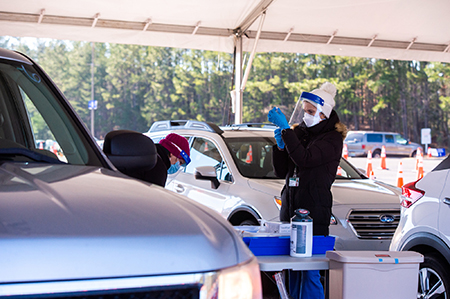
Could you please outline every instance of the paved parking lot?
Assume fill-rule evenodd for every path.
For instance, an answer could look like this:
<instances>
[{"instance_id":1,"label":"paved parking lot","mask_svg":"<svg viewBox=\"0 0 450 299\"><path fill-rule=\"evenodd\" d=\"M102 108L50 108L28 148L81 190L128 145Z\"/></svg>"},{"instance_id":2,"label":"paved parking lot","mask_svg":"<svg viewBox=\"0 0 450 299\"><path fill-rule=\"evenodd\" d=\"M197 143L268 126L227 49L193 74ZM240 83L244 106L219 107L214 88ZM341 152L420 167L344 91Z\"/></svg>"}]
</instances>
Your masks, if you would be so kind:
<instances>
[{"instance_id":1,"label":"paved parking lot","mask_svg":"<svg viewBox=\"0 0 450 299\"><path fill-rule=\"evenodd\" d=\"M396 186L397 182L398 166L401 160L403 167L403 173L404 183L411 182L417 180L416 162L415 158L404 157L400 158L394 157L386 157L386 165L388 169L385 170L381 169L381 158L372 158L372 164L374 173L376 180L377 180ZM430 158L424 157L423 162L425 175L437 166L445 157L434 157ZM367 164L367 158L363 157L349 157L348 160L351 163L356 167L366 170Z\"/></svg>"}]
</instances>

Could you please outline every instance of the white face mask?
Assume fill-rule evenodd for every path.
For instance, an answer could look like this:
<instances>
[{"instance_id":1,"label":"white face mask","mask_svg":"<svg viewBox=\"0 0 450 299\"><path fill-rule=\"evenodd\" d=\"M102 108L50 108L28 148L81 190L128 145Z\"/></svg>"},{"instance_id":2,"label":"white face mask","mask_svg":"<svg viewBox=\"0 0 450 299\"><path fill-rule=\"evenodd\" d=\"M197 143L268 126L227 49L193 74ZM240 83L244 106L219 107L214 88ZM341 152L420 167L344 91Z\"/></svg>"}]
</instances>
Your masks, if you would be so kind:
<instances>
[{"instance_id":1,"label":"white face mask","mask_svg":"<svg viewBox=\"0 0 450 299\"><path fill-rule=\"evenodd\" d=\"M321 120L320 115L320 111L319 113L317 110L316 115L313 116L307 113L305 113L303 117L303 121L304 121L307 127L311 127L317 125Z\"/></svg>"}]
</instances>

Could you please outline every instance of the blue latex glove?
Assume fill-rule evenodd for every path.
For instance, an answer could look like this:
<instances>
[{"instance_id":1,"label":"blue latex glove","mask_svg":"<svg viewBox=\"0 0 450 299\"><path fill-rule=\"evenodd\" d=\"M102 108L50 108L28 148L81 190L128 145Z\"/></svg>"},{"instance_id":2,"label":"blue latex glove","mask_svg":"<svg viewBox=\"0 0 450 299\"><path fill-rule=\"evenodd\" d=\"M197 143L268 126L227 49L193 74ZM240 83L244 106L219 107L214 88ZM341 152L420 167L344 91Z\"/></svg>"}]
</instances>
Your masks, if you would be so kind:
<instances>
[{"instance_id":1,"label":"blue latex glove","mask_svg":"<svg viewBox=\"0 0 450 299\"><path fill-rule=\"evenodd\" d=\"M277 128L274 132L274 134L277 144L280 149L284 149L285 145L285 144L282 138L281 133L282 129L281 128Z\"/></svg>"},{"instance_id":2,"label":"blue latex glove","mask_svg":"<svg viewBox=\"0 0 450 299\"><path fill-rule=\"evenodd\" d=\"M269 112L268 116L268 120L282 129L286 129L290 128L285 116L278 107L273 107Z\"/></svg>"}]
</instances>

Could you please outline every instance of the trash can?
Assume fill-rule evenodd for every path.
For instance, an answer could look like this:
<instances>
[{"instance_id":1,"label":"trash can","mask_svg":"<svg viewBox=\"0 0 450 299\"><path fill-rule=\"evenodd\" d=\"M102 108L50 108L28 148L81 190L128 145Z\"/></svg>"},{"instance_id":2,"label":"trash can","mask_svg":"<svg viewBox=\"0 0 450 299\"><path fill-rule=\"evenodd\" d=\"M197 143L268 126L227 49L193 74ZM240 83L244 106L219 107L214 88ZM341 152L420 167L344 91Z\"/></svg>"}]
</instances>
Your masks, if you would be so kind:
<instances>
[{"instance_id":1,"label":"trash can","mask_svg":"<svg viewBox=\"0 0 450 299\"><path fill-rule=\"evenodd\" d=\"M423 260L423 256L417 252L407 251L400 252L394 251L327 251L326 256L329 260L329 299L363 299L381 298L410 299L417 298L419 265Z\"/></svg>"}]
</instances>

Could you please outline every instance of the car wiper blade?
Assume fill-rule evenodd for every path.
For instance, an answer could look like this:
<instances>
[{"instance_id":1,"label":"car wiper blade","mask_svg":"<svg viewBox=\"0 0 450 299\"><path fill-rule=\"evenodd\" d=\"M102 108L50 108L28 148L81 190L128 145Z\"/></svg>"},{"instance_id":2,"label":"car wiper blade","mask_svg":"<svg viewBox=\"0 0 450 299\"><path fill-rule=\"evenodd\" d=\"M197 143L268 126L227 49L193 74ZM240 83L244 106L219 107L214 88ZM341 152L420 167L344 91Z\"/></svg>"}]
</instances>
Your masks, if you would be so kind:
<instances>
[{"instance_id":1,"label":"car wiper blade","mask_svg":"<svg viewBox=\"0 0 450 299\"><path fill-rule=\"evenodd\" d=\"M54 164L65 164L65 163L59 160L45 155L25 148L0 148L0 156L24 156L33 160L33 161L40 162L44 162Z\"/></svg>"}]
</instances>

